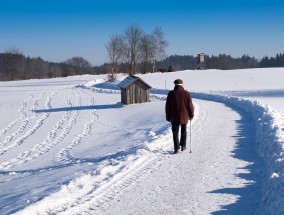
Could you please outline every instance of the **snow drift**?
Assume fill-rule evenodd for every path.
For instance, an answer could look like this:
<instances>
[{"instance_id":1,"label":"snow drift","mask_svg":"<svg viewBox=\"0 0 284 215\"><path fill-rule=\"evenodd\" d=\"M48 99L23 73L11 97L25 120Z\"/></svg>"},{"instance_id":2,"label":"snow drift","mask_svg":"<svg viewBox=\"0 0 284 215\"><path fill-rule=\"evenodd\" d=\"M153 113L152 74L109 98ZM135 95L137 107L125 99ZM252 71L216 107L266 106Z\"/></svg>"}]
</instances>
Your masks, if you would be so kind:
<instances>
[{"instance_id":1,"label":"snow drift","mask_svg":"<svg viewBox=\"0 0 284 215\"><path fill-rule=\"evenodd\" d=\"M284 117L282 113L273 109L269 106L256 101L253 101L237 97L200 93L191 93L194 98L207 100L224 103L234 107L236 107L250 114L253 118L256 129L256 133L257 149L258 153L265 163L264 170L265 181L263 187L263 196L260 212L266 214L283 214L284 210L283 206L284 198L283 192L284 182L283 169L284 171L284 129L283 127Z\"/></svg>"}]
</instances>

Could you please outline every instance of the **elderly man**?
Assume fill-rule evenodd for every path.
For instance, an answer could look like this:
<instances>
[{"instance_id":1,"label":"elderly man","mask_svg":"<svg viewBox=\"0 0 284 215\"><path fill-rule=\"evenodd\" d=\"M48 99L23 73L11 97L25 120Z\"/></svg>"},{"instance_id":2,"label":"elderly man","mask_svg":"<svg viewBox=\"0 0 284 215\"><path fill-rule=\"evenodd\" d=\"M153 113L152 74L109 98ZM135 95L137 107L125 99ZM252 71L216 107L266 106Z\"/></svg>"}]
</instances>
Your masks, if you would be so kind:
<instances>
[{"instance_id":1,"label":"elderly man","mask_svg":"<svg viewBox=\"0 0 284 215\"><path fill-rule=\"evenodd\" d=\"M169 92L167 97L165 109L166 113L166 120L172 123L172 127L174 146L174 154L178 153L181 146L181 151L185 151L186 147L187 127L188 121L193 119L194 115L194 109L191 96L190 97L190 93L183 88L183 81L179 79L178 79L174 81L175 86L173 90ZM179 141L179 129L181 126L181 136Z\"/></svg>"}]
</instances>

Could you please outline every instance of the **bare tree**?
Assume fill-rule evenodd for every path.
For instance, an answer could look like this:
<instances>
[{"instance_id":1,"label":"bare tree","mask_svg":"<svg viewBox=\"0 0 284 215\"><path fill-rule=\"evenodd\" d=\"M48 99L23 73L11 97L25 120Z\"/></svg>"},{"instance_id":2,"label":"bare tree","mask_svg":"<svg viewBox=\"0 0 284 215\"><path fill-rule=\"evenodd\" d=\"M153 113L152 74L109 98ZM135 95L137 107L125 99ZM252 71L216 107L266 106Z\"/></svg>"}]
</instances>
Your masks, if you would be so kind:
<instances>
[{"instance_id":1,"label":"bare tree","mask_svg":"<svg viewBox=\"0 0 284 215\"><path fill-rule=\"evenodd\" d=\"M115 79L114 74L117 71L119 62L122 61L124 50L124 45L122 36L118 35L112 35L109 42L106 46L107 51L109 60L110 61L111 71L111 79L113 80Z\"/></svg>"},{"instance_id":2,"label":"bare tree","mask_svg":"<svg viewBox=\"0 0 284 215\"><path fill-rule=\"evenodd\" d=\"M164 34L161 29L160 27L156 27L152 33L151 36L152 36L153 48L152 58L153 68L153 72L155 71L155 67L156 61L159 61L165 58L165 49L168 45L168 43L165 39L164 41Z\"/></svg>"},{"instance_id":3,"label":"bare tree","mask_svg":"<svg viewBox=\"0 0 284 215\"><path fill-rule=\"evenodd\" d=\"M48 77L48 63L44 61L44 60L39 57L35 58L34 58L29 61L30 67L30 71L32 78L38 78Z\"/></svg>"},{"instance_id":4,"label":"bare tree","mask_svg":"<svg viewBox=\"0 0 284 215\"><path fill-rule=\"evenodd\" d=\"M145 74L150 66L150 62L153 57L153 43L152 36L147 34L144 34L141 39L140 48L141 60L142 68L142 72Z\"/></svg>"},{"instance_id":5,"label":"bare tree","mask_svg":"<svg viewBox=\"0 0 284 215\"><path fill-rule=\"evenodd\" d=\"M91 64L85 59L81 57L74 57L70 59L69 59L64 62L65 63L75 68L74 73L74 75L81 75L85 73L89 73L91 68Z\"/></svg>"},{"instance_id":6,"label":"bare tree","mask_svg":"<svg viewBox=\"0 0 284 215\"><path fill-rule=\"evenodd\" d=\"M57 64L53 63L50 63L48 67L49 69L48 68L48 72L47 74L48 78L59 77L61 77L62 72L63 72L61 67Z\"/></svg>"},{"instance_id":7,"label":"bare tree","mask_svg":"<svg viewBox=\"0 0 284 215\"><path fill-rule=\"evenodd\" d=\"M125 51L124 53L128 60L129 66L129 73L131 74L135 74L136 72L136 67L138 62L139 56L139 51L141 39L143 33L141 29L138 25L134 24L127 28L126 29L124 33L125 41Z\"/></svg>"}]
</instances>

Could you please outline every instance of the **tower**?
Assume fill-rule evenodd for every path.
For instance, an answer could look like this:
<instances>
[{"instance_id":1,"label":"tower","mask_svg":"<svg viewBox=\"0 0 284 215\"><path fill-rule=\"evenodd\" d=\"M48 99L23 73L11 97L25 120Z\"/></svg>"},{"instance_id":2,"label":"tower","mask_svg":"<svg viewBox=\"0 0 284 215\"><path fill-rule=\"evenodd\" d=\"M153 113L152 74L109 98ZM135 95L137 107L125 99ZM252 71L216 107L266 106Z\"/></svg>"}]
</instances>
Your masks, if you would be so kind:
<instances>
[{"instance_id":1,"label":"tower","mask_svg":"<svg viewBox=\"0 0 284 215\"><path fill-rule=\"evenodd\" d=\"M204 53L200 53L199 55L198 53L197 64L196 69L199 70L204 70L205 68L205 54Z\"/></svg>"}]
</instances>

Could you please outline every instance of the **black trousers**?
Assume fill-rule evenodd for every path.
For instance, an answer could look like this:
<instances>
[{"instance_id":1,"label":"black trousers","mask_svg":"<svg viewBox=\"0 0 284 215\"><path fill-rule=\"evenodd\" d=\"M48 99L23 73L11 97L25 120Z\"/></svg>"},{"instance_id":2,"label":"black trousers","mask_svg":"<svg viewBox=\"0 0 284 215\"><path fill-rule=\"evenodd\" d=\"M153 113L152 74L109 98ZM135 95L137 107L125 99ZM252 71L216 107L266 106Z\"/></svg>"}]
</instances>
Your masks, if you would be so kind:
<instances>
[{"instance_id":1,"label":"black trousers","mask_svg":"<svg viewBox=\"0 0 284 215\"><path fill-rule=\"evenodd\" d=\"M174 145L174 149L176 150L180 149L180 146L186 146L187 130L187 126L188 125L184 124L179 125L181 124L174 125L176 124L172 124L172 129ZM180 141L179 138L179 129L181 126L181 130Z\"/></svg>"}]
</instances>

